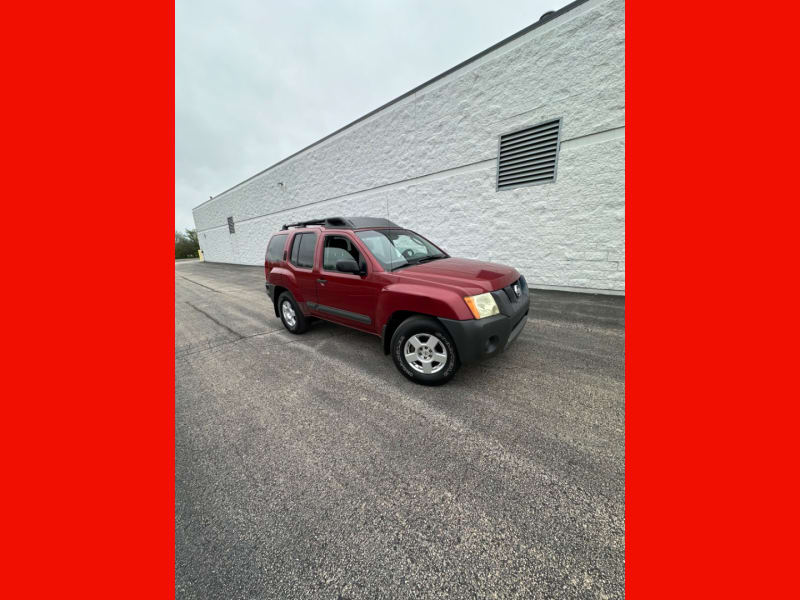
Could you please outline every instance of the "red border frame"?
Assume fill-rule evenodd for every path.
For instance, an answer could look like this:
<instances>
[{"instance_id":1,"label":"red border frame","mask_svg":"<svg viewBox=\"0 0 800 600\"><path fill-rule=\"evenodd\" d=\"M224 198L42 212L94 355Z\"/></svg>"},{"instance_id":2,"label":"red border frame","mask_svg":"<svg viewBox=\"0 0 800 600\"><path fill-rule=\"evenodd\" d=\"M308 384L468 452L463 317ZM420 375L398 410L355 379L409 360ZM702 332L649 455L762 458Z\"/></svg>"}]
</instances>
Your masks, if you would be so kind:
<instances>
[{"instance_id":1,"label":"red border frame","mask_svg":"<svg viewBox=\"0 0 800 600\"><path fill-rule=\"evenodd\" d=\"M796 173L797 94L792 88L797 76L797 4L742 5L719 3L681 4L631 2L626 11L626 249L628 270L626 300L626 590L630 598L783 598L795 587L790 578L795 566L796 505L796 464L797 391L786 392L782 379L796 370L797 352L792 347L797 332L794 284L797 190L786 190L785 177Z\"/></svg>"},{"instance_id":2,"label":"red border frame","mask_svg":"<svg viewBox=\"0 0 800 600\"><path fill-rule=\"evenodd\" d=\"M174 175L174 8L171 2L140 2L132 5L88 2L4 5L2 43L4 92L4 196L7 221L2 239L5 301L4 412L0 438L5 475L4 596L152 598L174 595L174 294L172 256ZM797 328L794 303L796 190L783 182L796 171L796 4L739 7L720 3L685 6L638 2L627 9L627 358L626 508L627 590L631 597L782 597L780 588L793 588L795 518L796 392L782 381L796 369L794 338Z\"/></svg>"},{"instance_id":3,"label":"red border frame","mask_svg":"<svg viewBox=\"0 0 800 600\"><path fill-rule=\"evenodd\" d=\"M174 293L172 255L174 212L174 5L170 2L130 3L12 3L3 7L4 190L6 225L3 236L5 311L4 408L2 437L5 485L4 568L4 597L162 598L174 595Z\"/></svg>"}]
</instances>

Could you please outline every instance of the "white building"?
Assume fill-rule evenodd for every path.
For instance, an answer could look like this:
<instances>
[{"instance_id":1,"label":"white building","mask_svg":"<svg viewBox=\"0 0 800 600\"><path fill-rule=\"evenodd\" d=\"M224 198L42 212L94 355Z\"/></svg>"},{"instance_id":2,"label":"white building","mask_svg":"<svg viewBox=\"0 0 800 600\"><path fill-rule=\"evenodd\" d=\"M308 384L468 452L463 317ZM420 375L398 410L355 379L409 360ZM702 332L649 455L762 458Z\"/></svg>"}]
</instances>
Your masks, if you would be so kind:
<instances>
[{"instance_id":1,"label":"white building","mask_svg":"<svg viewBox=\"0 0 800 600\"><path fill-rule=\"evenodd\" d=\"M470 59L193 209L200 244L207 261L256 265L263 264L267 239L285 223L332 216L384 216L433 240L452 255L504 263L518 268L532 287L624 294L625 216L624 191L625 92L624 87L624 0L578 0Z\"/></svg>"}]
</instances>

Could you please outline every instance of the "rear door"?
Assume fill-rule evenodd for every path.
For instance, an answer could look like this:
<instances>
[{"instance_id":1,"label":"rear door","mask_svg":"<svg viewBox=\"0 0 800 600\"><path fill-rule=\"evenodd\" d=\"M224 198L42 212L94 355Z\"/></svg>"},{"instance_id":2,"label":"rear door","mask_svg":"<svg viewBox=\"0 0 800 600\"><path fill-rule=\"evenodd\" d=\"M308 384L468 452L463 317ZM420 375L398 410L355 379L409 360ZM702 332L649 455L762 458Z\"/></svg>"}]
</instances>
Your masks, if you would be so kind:
<instances>
[{"instance_id":1,"label":"rear door","mask_svg":"<svg viewBox=\"0 0 800 600\"><path fill-rule=\"evenodd\" d=\"M310 309L317 299L316 278L314 267L314 259L318 237L317 232L299 232L294 234L289 250L289 264L294 275L300 296L297 300L308 304Z\"/></svg>"},{"instance_id":2,"label":"rear door","mask_svg":"<svg viewBox=\"0 0 800 600\"><path fill-rule=\"evenodd\" d=\"M375 282L366 259L360 252L353 238L345 233L330 233L323 235L320 252L320 265L317 281L317 311L327 319L364 330L374 331L375 311L380 284ZM340 272L336 270L337 260L354 259L366 272L362 275Z\"/></svg>"}]
</instances>

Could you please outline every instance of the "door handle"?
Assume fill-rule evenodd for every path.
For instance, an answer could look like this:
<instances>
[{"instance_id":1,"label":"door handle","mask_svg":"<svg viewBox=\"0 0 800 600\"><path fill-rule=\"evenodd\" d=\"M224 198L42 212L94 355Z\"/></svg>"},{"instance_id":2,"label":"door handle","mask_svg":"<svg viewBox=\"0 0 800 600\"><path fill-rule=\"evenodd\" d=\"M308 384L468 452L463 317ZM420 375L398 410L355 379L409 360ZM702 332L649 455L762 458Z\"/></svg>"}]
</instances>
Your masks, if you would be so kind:
<instances>
[{"instance_id":1,"label":"door handle","mask_svg":"<svg viewBox=\"0 0 800 600\"><path fill-rule=\"evenodd\" d=\"M325 285L327 281L326 279L317 279L317 282L321 284L321 285Z\"/></svg>"}]
</instances>

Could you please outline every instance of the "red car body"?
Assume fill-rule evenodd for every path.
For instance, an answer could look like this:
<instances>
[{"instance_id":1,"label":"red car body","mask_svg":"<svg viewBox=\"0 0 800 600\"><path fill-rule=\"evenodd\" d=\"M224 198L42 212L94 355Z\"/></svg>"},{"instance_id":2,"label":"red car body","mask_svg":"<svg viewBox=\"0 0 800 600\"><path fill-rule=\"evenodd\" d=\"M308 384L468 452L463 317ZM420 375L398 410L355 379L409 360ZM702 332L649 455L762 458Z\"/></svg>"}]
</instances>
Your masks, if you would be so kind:
<instances>
[{"instance_id":1,"label":"red car body","mask_svg":"<svg viewBox=\"0 0 800 600\"><path fill-rule=\"evenodd\" d=\"M396 326L411 315L424 315L437 319L445 325L456 342L460 363L501 352L521 331L528 313L528 290L524 279L516 269L494 263L451 257L437 246L444 258L389 271L378 261L358 234L362 231L396 229L408 231L393 224L389 227L358 227L359 219L340 220L351 225L337 227L338 219L327 219L322 226L307 225L283 230L273 235L265 261L266 288L279 318L277 298L285 291L289 291L305 316L316 317L382 337L385 353L389 352L389 341ZM358 250L365 260L361 273L340 272L323 266L323 245L327 236L344 236ZM294 241L300 234L317 233L313 253L313 266L309 268L297 266L290 258ZM494 317L476 319L465 301L466 297L492 292L502 313Z\"/></svg>"}]
</instances>

